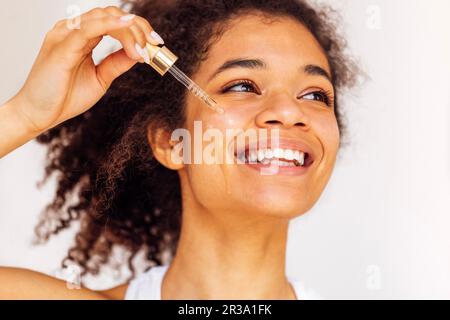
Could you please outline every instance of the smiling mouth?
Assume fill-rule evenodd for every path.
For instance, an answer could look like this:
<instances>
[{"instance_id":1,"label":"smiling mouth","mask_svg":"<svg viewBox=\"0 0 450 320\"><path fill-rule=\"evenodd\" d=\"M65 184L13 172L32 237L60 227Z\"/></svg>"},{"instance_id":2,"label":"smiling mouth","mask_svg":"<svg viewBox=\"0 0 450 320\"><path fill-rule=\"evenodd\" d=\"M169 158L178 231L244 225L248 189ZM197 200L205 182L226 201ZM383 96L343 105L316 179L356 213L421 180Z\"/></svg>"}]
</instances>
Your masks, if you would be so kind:
<instances>
[{"instance_id":1,"label":"smiling mouth","mask_svg":"<svg viewBox=\"0 0 450 320\"><path fill-rule=\"evenodd\" d=\"M304 149L276 148L268 148L256 150L250 150L248 147L244 150L235 152L235 158L238 160L238 164L254 165L259 167L262 166L271 166L276 165L282 168L307 168L311 166L314 161L312 154Z\"/></svg>"}]
</instances>

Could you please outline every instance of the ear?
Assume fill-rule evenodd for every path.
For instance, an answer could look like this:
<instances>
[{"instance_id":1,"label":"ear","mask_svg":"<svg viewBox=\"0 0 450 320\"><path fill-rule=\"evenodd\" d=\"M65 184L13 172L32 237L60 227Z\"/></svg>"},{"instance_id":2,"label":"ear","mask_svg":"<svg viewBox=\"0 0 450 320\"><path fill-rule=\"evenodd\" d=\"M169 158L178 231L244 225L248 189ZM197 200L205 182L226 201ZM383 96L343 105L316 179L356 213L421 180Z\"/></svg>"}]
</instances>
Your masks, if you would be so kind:
<instances>
[{"instance_id":1,"label":"ear","mask_svg":"<svg viewBox=\"0 0 450 320\"><path fill-rule=\"evenodd\" d=\"M171 136L166 130L162 128L158 128L154 130L148 127L147 134L147 138L153 152L153 154L159 163L171 170L179 170L184 167L183 163L178 162L174 161L173 154L174 148L178 142L171 140Z\"/></svg>"}]
</instances>

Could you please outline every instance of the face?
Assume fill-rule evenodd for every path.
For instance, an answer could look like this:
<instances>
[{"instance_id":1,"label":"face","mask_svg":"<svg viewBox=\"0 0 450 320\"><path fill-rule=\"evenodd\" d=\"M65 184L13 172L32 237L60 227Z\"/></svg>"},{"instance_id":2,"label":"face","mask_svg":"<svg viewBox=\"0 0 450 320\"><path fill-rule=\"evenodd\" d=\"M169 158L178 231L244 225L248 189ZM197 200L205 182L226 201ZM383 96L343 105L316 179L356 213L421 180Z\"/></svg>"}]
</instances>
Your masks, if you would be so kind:
<instances>
[{"instance_id":1,"label":"face","mask_svg":"<svg viewBox=\"0 0 450 320\"><path fill-rule=\"evenodd\" d=\"M242 159L242 154L254 158L260 156L261 163L247 164L227 163L205 164L186 164L179 170L183 191L191 195L204 208L211 212L234 212L242 215L247 214L267 215L290 218L297 216L309 210L318 199L329 179L333 169L339 145L339 132L333 104L334 90L329 77L331 73L327 59L316 40L301 24L289 18L280 18L270 23L260 16L250 15L237 18L218 41L213 44L206 59L192 78L225 110L224 114L215 113L190 93L187 98L186 125L194 141L194 121L201 121L203 133L209 128L219 129L225 138L227 130L238 129L231 140L223 142L225 152ZM237 149L237 139L242 132L264 132L265 128L268 140L259 134L247 141L243 148ZM278 132L278 151L274 148L277 142L269 140L272 132ZM270 153L281 162L269 164ZM303 153L306 158L303 166L299 166ZM276 171L269 171L263 171L268 165Z\"/></svg>"}]
</instances>

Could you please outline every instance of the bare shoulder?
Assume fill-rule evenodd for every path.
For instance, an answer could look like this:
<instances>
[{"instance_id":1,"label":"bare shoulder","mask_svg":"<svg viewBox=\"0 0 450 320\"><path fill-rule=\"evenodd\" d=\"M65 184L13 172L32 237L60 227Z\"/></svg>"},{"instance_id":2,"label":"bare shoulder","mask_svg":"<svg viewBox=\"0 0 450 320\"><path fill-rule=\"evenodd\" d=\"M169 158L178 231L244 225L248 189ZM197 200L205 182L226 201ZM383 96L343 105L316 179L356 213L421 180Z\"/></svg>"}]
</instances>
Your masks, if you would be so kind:
<instances>
[{"instance_id":1,"label":"bare shoulder","mask_svg":"<svg viewBox=\"0 0 450 320\"><path fill-rule=\"evenodd\" d=\"M96 292L85 288L76 289L68 287L65 281L37 272L25 269L18 268L0 267L0 299L77 299L88 300L120 299L124 297L126 291L127 285L123 285L109 290Z\"/></svg>"},{"instance_id":2,"label":"bare shoulder","mask_svg":"<svg viewBox=\"0 0 450 320\"><path fill-rule=\"evenodd\" d=\"M98 292L107 298L113 300L124 300L126 292L128 288L128 284L124 284L107 290L101 291Z\"/></svg>"}]
</instances>

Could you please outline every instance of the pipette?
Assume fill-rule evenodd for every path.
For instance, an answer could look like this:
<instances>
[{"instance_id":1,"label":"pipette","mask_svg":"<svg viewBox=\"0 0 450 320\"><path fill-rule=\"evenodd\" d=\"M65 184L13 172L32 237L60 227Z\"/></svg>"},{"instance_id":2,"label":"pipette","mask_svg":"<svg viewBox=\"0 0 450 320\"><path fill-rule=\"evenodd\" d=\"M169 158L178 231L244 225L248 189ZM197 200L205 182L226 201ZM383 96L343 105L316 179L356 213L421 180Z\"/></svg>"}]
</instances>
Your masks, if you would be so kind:
<instances>
[{"instance_id":1,"label":"pipette","mask_svg":"<svg viewBox=\"0 0 450 320\"><path fill-rule=\"evenodd\" d=\"M203 101L209 108L221 114L225 111L199 86L191 79L179 69L175 65L175 63L179 58L166 47L164 46L161 47L147 43L146 48L148 52L150 60L149 65L155 69L162 77L168 72L177 80L182 84L192 93Z\"/></svg>"}]
</instances>

